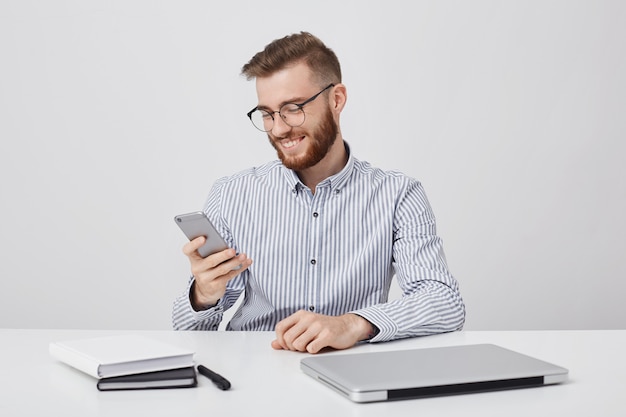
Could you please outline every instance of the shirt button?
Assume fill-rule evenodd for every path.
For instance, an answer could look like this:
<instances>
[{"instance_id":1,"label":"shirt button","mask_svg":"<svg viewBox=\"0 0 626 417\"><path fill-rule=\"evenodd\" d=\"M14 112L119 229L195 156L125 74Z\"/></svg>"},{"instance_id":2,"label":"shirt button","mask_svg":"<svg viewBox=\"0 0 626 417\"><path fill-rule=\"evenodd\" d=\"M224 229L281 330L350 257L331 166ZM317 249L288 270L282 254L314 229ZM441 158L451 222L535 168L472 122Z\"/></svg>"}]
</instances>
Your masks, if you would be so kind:
<instances>
[{"instance_id":1,"label":"shirt button","mask_svg":"<svg viewBox=\"0 0 626 417\"><path fill-rule=\"evenodd\" d=\"M316 263L316 260L315 259L311 259L310 263L313 265L317 264Z\"/></svg>"},{"instance_id":2,"label":"shirt button","mask_svg":"<svg viewBox=\"0 0 626 417\"><path fill-rule=\"evenodd\" d=\"M317 218L319 216L318 212L314 212L313 215L313 217Z\"/></svg>"},{"instance_id":3,"label":"shirt button","mask_svg":"<svg viewBox=\"0 0 626 417\"><path fill-rule=\"evenodd\" d=\"M315 307L313 306L309 306L309 311L314 311L315 309Z\"/></svg>"}]
</instances>

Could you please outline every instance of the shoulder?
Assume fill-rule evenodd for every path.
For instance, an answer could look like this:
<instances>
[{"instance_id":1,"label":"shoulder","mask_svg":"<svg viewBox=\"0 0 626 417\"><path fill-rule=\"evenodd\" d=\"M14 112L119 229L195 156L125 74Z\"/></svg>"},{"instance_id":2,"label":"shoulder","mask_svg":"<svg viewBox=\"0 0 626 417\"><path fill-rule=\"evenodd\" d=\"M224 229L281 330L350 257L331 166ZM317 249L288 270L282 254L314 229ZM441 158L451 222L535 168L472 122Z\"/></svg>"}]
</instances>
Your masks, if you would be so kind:
<instances>
[{"instance_id":1,"label":"shoulder","mask_svg":"<svg viewBox=\"0 0 626 417\"><path fill-rule=\"evenodd\" d=\"M283 167L280 161L272 161L256 167L252 167L218 179L214 183L210 190L205 202L205 211L215 218L221 217L223 214L238 208L246 207L248 201L254 200L260 195L264 195L269 194L270 190L282 188L275 186L283 181Z\"/></svg>"},{"instance_id":2,"label":"shoulder","mask_svg":"<svg viewBox=\"0 0 626 417\"><path fill-rule=\"evenodd\" d=\"M355 159L353 173L353 185L358 193L374 195L391 203L397 208L402 207L406 207L417 212L421 212L425 210L429 207L428 199L425 191L420 181L398 170L387 170L374 167L368 162Z\"/></svg>"},{"instance_id":3,"label":"shoulder","mask_svg":"<svg viewBox=\"0 0 626 417\"><path fill-rule=\"evenodd\" d=\"M256 183L266 181L270 181L280 175L282 165L280 161L275 160L256 167L252 167L235 173L228 176L221 177L216 181L215 185L221 187L226 187L239 186L248 183Z\"/></svg>"},{"instance_id":4,"label":"shoulder","mask_svg":"<svg viewBox=\"0 0 626 417\"><path fill-rule=\"evenodd\" d=\"M385 184L402 188L414 186L420 184L420 182L400 171L394 170L387 170L375 167L368 162L359 160L355 158L354 163L354 172L355 178L359 181L368 181L374 184Z\"/></svg>"}]
</instances>

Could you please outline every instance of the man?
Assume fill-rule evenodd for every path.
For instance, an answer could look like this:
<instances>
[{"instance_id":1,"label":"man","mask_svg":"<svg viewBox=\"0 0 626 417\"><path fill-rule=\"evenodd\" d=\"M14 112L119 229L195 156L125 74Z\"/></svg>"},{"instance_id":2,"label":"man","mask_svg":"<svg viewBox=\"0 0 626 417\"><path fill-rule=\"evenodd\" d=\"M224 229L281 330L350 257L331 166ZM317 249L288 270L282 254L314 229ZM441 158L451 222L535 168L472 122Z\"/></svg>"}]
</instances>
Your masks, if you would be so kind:
<instances>
[{"instance_id":1,"label":"man","mask_svg":"<svg viewBox=\"0 0 626 417\"><path fill-rule=\"evenodd\" d=\"M192 277L186 290L173 304L173 328L183 330L216 330L224 313L244 291L244 301L227 326L228 330L276 330L272 348L316 353L326 347L346 349L361 341L375 342L458 330L463 327L465 311L457 282L448 271L441 241L436 234L434 217L420 183L397 172L385 172L355 158L342 136L338 120L347 100L346 88L342 83L340 66L335 54L313 35L304 32L276 40L254 56L241 70L248 79L256 79L258 104L248 115L256 128L266 133L280 160L221 179L212 188L204 210L232 248L202 259L196 250L206 241L204 237L196 238L182 248L191 265ZM394 273L404 294L401 299L387 302L389 287Z\"/></svg>"}]
</instances>

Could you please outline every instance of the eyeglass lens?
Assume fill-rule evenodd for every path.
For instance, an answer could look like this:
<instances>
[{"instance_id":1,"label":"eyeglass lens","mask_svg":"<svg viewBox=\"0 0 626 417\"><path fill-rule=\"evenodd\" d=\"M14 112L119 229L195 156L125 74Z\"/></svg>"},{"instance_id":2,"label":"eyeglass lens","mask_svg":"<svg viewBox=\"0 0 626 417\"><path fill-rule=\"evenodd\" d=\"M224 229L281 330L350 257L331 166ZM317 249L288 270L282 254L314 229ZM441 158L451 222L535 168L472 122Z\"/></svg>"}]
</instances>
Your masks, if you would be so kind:
<instances>
[{"instance_id":1,"label":"eyeglass lens","mask_svg":"<svg viewBox=\"0 0 626 417\"><path fill-rule=\"evenodd\" d=\"M266 132L272 130L274 123L274 118L280 116L284 123L292 127L297 127L302 125L305 120L305 114L301 107L295 104L287 103L281 107L279 111L275 113L260 109L255 110L250 117L254 126L258 129Z\"/></svg>"}]
</instances>

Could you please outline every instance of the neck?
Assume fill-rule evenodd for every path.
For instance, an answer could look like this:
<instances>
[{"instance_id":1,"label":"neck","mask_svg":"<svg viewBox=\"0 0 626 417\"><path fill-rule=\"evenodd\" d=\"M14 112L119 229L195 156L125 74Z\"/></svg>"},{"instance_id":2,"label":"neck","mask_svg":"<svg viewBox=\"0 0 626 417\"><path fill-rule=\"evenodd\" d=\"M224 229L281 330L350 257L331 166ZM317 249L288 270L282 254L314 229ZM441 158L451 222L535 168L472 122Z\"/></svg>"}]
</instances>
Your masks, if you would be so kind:
<instances>
[{"instance_id":1,"label":"neck","mask_svg":"<svg viewBox=\"0 0 626 417\"><path fill-rule=\"evenodd\" d=\"M345 148L344 142L341 136L339 135L325 157L318 163L314 166L300 171L296 171L301 181L305 185L314 193L317 185L322 181L329 177L338 173L344 168L348 160L348 154Z\"/></svg>"}]
</instances>

